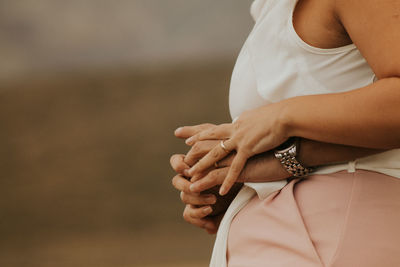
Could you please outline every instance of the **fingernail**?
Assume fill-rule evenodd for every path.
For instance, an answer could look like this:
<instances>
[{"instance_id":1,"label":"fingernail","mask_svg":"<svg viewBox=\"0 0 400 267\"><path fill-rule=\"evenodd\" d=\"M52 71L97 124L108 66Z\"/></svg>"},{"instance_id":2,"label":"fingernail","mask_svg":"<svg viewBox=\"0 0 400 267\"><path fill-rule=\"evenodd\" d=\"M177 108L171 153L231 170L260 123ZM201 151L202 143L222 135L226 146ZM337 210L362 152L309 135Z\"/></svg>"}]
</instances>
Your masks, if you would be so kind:
<instances>
[{"instance_id":1,"label":"fingernail","mask_svg":"<svg viewBox=\"0 0 400 267\"><path fill-rule=\"evenodd\" d=\"M175 133L175 135L179 134L181 131L183 127L180 127L176 129L174 133Z\"/></svg>"},{"instance_id":2,"label":"fingernail","mask_svg":"<svg viewBox=\"0 0 400 267\"><path fill-rule=\"evenodd\" d=\"M226 194L226 188L225 187L221 187L219 191L219 193L222 197L223 196Z\"/></svg>"},{"instance_id":3,"label":"fingernail","mask_svg":"<svg viewBox=\"0 0 400 267\"><path fill-rule=\"evenodd\" d=\"M211 207L207 207L203 209L204 214L210 214L212 212L212 208Z\"/></svg>"},{"instance_id":4,"label":"fingernail","mask_svg":"<svg viewBox=\"0 0 400 267\"><path fill-rule=\"evenodd\" d=\"M188 145L192 145L194 139L195 138L191 137L187 139L186 139L185 143Z\"/></svg>"}]
</instances>

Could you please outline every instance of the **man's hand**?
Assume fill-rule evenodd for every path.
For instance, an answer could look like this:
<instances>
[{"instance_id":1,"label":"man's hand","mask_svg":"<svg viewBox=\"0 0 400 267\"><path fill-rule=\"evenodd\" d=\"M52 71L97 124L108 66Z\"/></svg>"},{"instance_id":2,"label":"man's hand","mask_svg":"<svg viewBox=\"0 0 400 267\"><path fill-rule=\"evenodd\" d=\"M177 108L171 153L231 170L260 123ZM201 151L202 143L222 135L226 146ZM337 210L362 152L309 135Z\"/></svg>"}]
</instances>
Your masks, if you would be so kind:
<instances>
[{"instance_id":1,"label":"man's hand","mask_svg":"<svg viewBox=\"0 0 400 267\"><path fill-rule=\"evenodd\" d=\"M218 195L219 187L215 187L202 192L193 193L190 188L192 184L184 174L188 167L184 160L185 155L173 155L171 158L171 166L178 174L172 179L172 183L175 188L181 191L180 196L183 203L186 204L183 214L183 218L188 222L194 225L204 229L209 233L213 235L217 231L220 221L229 205L240 189L242 185L236 185L232 193L226 196L222 197Z\"/></svg>"}]
</instances>

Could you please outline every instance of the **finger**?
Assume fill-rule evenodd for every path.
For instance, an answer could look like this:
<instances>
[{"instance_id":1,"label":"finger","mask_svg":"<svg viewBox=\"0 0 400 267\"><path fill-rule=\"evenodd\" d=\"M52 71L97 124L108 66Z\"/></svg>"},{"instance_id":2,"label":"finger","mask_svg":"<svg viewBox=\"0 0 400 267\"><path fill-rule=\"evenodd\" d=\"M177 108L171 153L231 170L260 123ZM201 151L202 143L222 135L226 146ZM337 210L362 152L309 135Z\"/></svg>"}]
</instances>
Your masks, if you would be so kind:
<instances>
[{"instance_id":1,"label":"finger","mask_svg":"<svg viewBox=\"0 0 400 267\"><path fill-rule=\"evenodd\" d=\"M216 145L214 148L195 164L188 172L189 175L192 176L196 173L199 173L214 165L217 162L227 156L227 155L231 152L226 150L219 145Z\"/></svg>"},{"instance_id":2,"label":"finger","mask_svg":"<svg viewBox=\"0 0 400 267\"><path fill-rule=\"evenodd\" d=\"M231 166L233 160L236 154L232 152L232 153L227 156L218 162L217 163L218 168L223 168Z\"/></svg>"},{"instance_id":3,"label":"finger","mask_svg":"<svg viewBox=\"0 0 400 267\"><path fill-rule=\"evenodd\" d=\"M224 181L223 182L219 192L221 196L222 196L228 193L231 188L237 180L239 176L245 165L248 158L247 154L240 151L238 151L238 152L233 160L232 164L229 169L229 171Z\"/></svg>"},{"instance_id":4,"label":"finger","mask_svg":"<svg viewBox=\"0 0 400 267\"><path fill-rule=\"evenodd\" d=\"M187 204L196 205L200 205L202 206L207 205L211 205L215 204L217 200L216 196L211 194L201 195L197 193L190 193L181 192L180 196L183 203Z\"/></svg>"},{"instance_id":5,"label":"finger","mask_svg":"<svg viewBox=\"0 0 400 267\"><path fill-rule=\"evenodd\" d=\"M206 175L207 175L207 172L206 171L202 173L196 173L195 175L191 176L190 181L192 183L193 183L201 179Z\"/></svg>"},{"instance_id":6,"label":"finger","mask_svg":"<svg viewBox=\"0 0 400 267\"><path fill-rule=\"evenodd\" d=\"M189 205L190 209L188 209L188 215L192 218L203 218L207 216L211 213L212 213L212 207L210 206L206 206L198 207L191 205Z\"/></svg>"},{"instance_id":7,"label":"finger","mask_svg":"<svg viewBox=\"0 0 400 267\"><path fill-rule=\"evenodd\" d=\"M197 208L191 205L186 205L185 210L184 208L183 216L184 220L192 224L201 228L212 230L216 228L216 225L211 219L205 218L207 215L203 216L204 212L202 210L206 209L208 207Z\"/></svg>"},{"instance_id":8,"label":"finger","mask_svg":"<svg viewBox=\"0 0 400 267\"><path fill-rule=\"evenodd\" d=\"M193 183L190 187L191 192L195 193L199 193L206 190L214 187L214 186L222 184L226 177L228 173L229 169L227 166L226 168L216 169L208 173L206 176L199 180Z\"/></svg>"},{"instance_id":9,"label":"finger","mask_svg":"<svg viewBox=\"0 0 400 267\"><path fill-rule=\"evenodd\" d=\"M172 184L177 190L182 191L186 193L191 193L190 188L191 182L189 182L186 178L181 175L177 174L179 175L174 176L172 180Z\"/></svg>"},{"instance_id":10,"label":"finger","mask_svg":"<svg viewBox=\"0 0 400 267\"><path fill-rule=\"evenodd\" d=\"M187 206L186 204L183 214L183 218L188 222L196 225L203 228L208 226L205 225L209 220L204 217L208 216L211 213L210 210L212 211L211 207L209 206L198 207L188 204ZM202 224L198 224L201 220Z\"/></svg>"},{"instance_id":11,"label":"finger","mask_svg":"<svg viewBox=\"0 0 400 267\"><path fill-rule=\"evenodd\" d=\"M185 163L190 166L192 166L200 159L216 146L218 141L214 140L206 140L204 141L199 141L194 144L191 148L190 150L184 158Z\"/></svg>"},{"instance_id":12,"label":"finger","mask_svg":"<svg viewBox=\"0 0 400 267\"><path fill-rule=\"evenodd\" d=\"M177 129L176 129L174 133L176 137L185 139L190 137L200 132L211 128L216 126L214 124L206 123L204 124L196 125L192 126L188 126L180 127Z\"/></svg>"},{"instance_id":13,"label":"finger","mask_svg":"<svg viewBox=\"0 0 400 267\"><path fill-rule=\"evenodd\" d=\"M221 140L230 138L232 131L232 124L230 123L228 124L222 124L203 131L202 131L195 135L187 139L185 142L188 145L192 145L198 141L201 140Z\"/></svg>"},{"instance_id":14,"label":"finger","mask_svg":"<svg viewBox=\"0 0 400 267\"><path fill-rule=\"evenodd\" d=\"M185 155L181 154L176 154L171 156L170 161L171 166L174 170L176 172L182 174L184 174L186 169L187 170L191 168L190 167L189 165L185 163L184 158L185 160Z\"/></svg>"}]
</instances>

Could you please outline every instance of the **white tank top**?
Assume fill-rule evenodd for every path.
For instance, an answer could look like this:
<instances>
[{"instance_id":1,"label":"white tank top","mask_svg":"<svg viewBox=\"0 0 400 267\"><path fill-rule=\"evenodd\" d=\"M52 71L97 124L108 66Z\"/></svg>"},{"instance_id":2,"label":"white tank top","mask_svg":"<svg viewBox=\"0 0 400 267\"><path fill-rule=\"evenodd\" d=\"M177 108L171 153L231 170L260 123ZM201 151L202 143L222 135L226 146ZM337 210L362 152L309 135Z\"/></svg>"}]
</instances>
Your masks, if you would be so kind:
<instances>
[{"instance_id":1,"label":"white tank top","mask_svg":"<svg viewBox=\"0 0 400 267\"><path fill-rule=\"evenodd\" d=\"M244 111L296 96L305 95L333 93L348 91L366 86L374 82L376 77L368 64L355 45L352 44L337 48L327 49L316 48L304 42L297 34L293 27L292 16L297 0L255 0L251 7L251 13L255 21L255 25L244 45L238 57L231 79L229 102L230 110L232 118L236 118ZM329 173L344 170L353 171L357 169L372 170L400 178L400 148L375 155L358 159L347 164L336 164L320 168L316 173Z\"/></svg>"}]
</instances>

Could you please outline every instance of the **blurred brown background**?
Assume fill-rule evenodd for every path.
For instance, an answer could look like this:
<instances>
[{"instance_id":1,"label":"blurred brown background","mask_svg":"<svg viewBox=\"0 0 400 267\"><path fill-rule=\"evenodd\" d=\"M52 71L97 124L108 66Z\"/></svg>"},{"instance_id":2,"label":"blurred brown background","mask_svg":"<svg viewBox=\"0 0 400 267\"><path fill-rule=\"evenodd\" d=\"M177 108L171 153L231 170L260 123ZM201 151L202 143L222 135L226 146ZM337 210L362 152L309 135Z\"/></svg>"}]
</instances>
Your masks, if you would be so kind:
<instances>
[{"instance_id":1,"label":"blurred brown background","mask_svg":"<svg viewBox=\"0 0 400 267\"><path fill-rule=\"evenodd\" d=\"M68 0L0 0L0 267L96 266L207 266L214 238L204 232L183 222L181 215L183 206L170 182L174 172L169 168L169 156L175 152L184 153L187 149L180 140L174 139L173 132L178 126L207 122L221 123L230 120L227 102L230 76L236 56L252 25L248 10L252 0L187 0Z\"/></svg>"}]
</instances>

